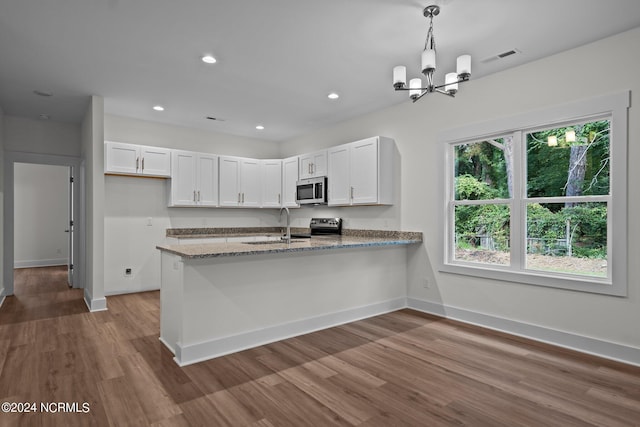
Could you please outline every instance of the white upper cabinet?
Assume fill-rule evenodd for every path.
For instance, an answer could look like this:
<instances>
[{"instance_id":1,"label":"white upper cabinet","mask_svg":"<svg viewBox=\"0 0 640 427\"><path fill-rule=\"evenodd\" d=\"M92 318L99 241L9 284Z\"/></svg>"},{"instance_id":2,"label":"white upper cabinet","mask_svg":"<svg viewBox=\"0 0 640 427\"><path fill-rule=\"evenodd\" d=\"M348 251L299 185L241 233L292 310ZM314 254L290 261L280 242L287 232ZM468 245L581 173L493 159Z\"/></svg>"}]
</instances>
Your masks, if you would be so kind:
<instances>
[{"instance_id":1,"label":"white upper cabinet","mask_svg":"<svg viewBox=\"0 0 640 427\"><path fill-rule=\"evenodd\" d=\"M328 203L332 205L349 205L351 201L350 194L350 143L338 146L332 147L328 150L328 158L329 174L327 183L328 187Z\"/></svg>"},{"instance_id":2,"label":"white upper cabinet","mask_svg":"<svg viewBox=\"0 0 640 427\"><path fill-rule=\"evenodd\" d=\"M329 187L328 204L333 206L356 205L388 205L393 204L393 170L395 158L394 140L384 137L374 137L330 148L328 152L328 183Z\"/></svg>"},{"instance_id":3,"label":"white upper cabinet","mask_svg":"<svg viewBox=\"0 0 640 427\"><path fill-rule=\"evenodd\" d=\"M172 154L172 176L169 206L218 206L218 156L210 154L174 150Z\"/></svg>"},{"instance_id":4,"label":"white upper cabinet","mask_svg":"<svg viewBox=\"0 0 640 427\"><path fill-rule=\"evenodd\" d=\"M299 174L299 157L297 156L287 158L282 161L282 205L288 207L299 207L296 195L296 186Z\"/></svg>"},{"instance_id":5,"label":"white upper cabinet","mask_svg":"<svg viewBox=\"0 0 640 427\"><path fill-rule=\"evenodd\" d=\"M283 160L278 159L272 160L262 160L262 207L269 208L278 208L282 206L282 190L283 186L282 175Z\"/></svg>"},{"instance_id":6,"label":"white upper cabinet","mask_svg":"<svg viewBox=\"0 0 640 427\"><path fill-rule=\"evenodd\" d=\"M107 141L105 143L105 173L160 177L171 177L171 149Z\"/></svg>"},{"instance_id":7,"label":"white upper cabinet","mask_svg":"<svg viewBox=\"0 0 640 427\"><path fill-rule=\"evenodd\" d=\"M261 171L261 160L228 156L220 156L219 161L219 188L220 206L231 207L261 207L262 190L261 181L262 176Z\"/></svg>"},{"instance_id":8,"label":"white upper cabinet","mask_svg":"<svg viewBox=\"0 0 640 427\"><path fill-rule=\"evenodd\" d=\"M299 179L302 179L327 176L327 149L315 152L306 154L299 156Z\"/></svg>"}]
</instances>

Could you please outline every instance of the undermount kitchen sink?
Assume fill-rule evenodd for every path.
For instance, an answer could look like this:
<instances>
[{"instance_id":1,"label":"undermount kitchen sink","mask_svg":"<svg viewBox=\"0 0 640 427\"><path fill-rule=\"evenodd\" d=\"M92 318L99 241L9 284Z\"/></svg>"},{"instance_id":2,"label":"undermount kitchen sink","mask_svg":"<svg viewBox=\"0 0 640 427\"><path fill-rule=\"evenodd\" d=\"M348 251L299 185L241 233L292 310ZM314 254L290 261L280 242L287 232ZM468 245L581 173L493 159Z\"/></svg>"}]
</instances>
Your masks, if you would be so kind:
<instances>
[{"instance_id":1,"label":"undermount kitchen sink","mask_svg":"<svg viewBox=\"0 0 640 427\"><path fill-rule=\"evenodd\" d=\"M265 241L255 241L241 242L243 243L253 245L264 245L275 244L279 244L288 243L284 240L269 240ZM306 239L291 239L290 243L308 242L310 240Z\"/></svg>"}]
</instances>

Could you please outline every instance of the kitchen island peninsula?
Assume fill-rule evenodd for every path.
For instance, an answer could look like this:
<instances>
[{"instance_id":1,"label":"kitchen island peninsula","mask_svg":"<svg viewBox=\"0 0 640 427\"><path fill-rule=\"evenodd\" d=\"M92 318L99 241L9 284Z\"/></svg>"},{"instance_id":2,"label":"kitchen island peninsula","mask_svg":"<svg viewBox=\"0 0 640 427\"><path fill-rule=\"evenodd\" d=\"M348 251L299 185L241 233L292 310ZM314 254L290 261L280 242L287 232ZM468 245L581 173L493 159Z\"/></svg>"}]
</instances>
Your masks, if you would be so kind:
<instances>
[{"instance_id":1,"label":"kitchen island peninsula","mask_svg":"<svg viewBox=\"0 0 640 427\"><path fill-rule=\"evenodd\" d=\"M422 233L367 230L345 230L339 236L316 236L306 239L294 239L289 243L280 241L280 233L269 230L233 230L233 234L220 230L186 230L183 234L174 229L167 232L168 244L157 246L161 253L161 321L160 340L174 353L176 362L181 366L317 330L403 308L406 302L407 270L407 246L422 243Z\"/></svg>"}]
</instances>

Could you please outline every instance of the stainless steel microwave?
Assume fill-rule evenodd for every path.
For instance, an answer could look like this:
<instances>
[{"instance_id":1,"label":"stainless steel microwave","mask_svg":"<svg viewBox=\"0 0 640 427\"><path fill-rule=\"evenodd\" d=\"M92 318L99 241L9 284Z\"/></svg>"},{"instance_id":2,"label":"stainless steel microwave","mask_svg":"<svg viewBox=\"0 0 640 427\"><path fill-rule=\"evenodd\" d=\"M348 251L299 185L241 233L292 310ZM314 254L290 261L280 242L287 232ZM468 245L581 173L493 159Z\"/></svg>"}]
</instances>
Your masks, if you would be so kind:
<instances>
[{"instance_id":1,"label":"stainless steel microwave","mask_svg":"<svg viewBox=\"0 0 640 427\"><path fill-rule=\"evenodd\" d=\"M318 177L314 178L310 178L297 181L296 188L296 199L297 203L302 205L309 204L313 204L315 205L327 203L327 177Z\"/></svg>"}]
</instances>

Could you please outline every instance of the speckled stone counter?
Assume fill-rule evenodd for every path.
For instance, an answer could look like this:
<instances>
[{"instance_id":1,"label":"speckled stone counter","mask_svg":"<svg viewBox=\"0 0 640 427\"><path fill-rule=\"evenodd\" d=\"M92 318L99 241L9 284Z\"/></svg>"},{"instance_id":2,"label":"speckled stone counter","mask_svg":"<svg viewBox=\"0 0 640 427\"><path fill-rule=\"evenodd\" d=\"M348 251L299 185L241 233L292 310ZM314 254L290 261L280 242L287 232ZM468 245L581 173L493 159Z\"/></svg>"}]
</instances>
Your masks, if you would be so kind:
<instances>
[{"instance_id":1,"label":"speckled stone counter","mask_svg":"<svg viewBox=\"0 0 640 427\"><path fill-rule=\"evenodd\" d=\"M256 235L277 237L281 235L281 228L262 228L246 229L238 228L236 229L172 229L166 233L168 237L183 239L186 243L158 245L157 249L177 255L187 259L232 256L253 255L267 253L279 253L326 250L346 248L385 246L398 245L408 245L422 242L422 233L418 232L385 231L377 230L343 230L342 236L314 236L310 238L298 239L294 238L290 243L275 241L220 242L204 243L200 242L192 244L188 242L188 238L211 238L247 236L247 237ZM292 229L292 233L305 232L305 229Z\"/></svg>"}]
</instances>

